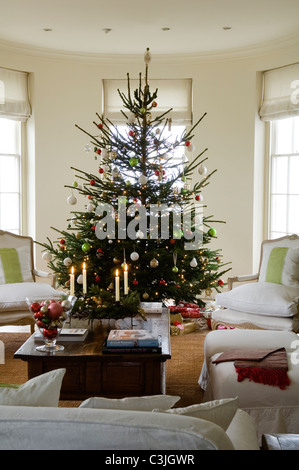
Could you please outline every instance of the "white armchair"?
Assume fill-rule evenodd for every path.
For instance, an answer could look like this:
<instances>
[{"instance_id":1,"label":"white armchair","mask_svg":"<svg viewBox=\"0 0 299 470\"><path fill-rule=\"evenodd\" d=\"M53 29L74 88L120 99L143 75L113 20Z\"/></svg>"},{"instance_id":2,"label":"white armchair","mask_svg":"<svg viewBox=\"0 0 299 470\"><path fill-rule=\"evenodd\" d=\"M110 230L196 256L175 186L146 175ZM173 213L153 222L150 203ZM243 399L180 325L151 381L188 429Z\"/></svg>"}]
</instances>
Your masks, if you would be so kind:
<instances>
[{"instance_id":1,"label":"white armchair","mask_svg":"<svg viewBox=\"0 0 299 470\"><path fill-rule=\"evenodd\" d=\"M216 295L216 303L217 307L212 316L212 329L216 329L221 325L230 327L257 329L299 331L299 238L296 234L272 240L265 240L262 244L259 270L256 274L232 277L228 279L228 291ZM237 282L242 284L233 288L233 284Z\"/></svg>"},{"instance_id":2,"label":"white armchair","mask_svg":"<svg viewBox=\"0 0 299 470\"><path fill-rule=\"evenodd\" d=\"M63 292L55 289L55 275L34 269L33 244L33 238L16 235L6 231L0 230L0 325L31 325L31 332L34 328L34 322L27 305L25 301L26 297L45 299L52 298L56 299L63 297ZM36 282L38 277L46 278L51 282Z\"/></svg>"}]
</instances>

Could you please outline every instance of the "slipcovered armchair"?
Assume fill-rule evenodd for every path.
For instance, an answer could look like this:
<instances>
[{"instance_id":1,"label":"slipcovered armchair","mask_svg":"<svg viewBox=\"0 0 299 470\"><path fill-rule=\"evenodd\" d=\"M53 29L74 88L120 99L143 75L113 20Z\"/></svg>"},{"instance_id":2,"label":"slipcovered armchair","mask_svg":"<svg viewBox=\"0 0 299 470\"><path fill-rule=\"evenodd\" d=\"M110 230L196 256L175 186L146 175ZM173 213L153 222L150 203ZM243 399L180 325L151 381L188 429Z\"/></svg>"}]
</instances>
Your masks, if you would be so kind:
<instances>
[{"instance_id":1,"label":"slipcovered armchair","mask_svg":"<svg viewBox=\"0 0 299 470\"><path fill-rule=\"evenodd\" d=\"M6 231L0 230L0 325L31 325L31 332L34 328L34 322L25 300L27 298L52 299L57 299L63 297L63 292L55 289L55 276L45 272L34 269L33 244L33 238L16 235ZM51 282L36 282L38 277L45 278Z\"/></svg>"},{"instance_id":2,"label":"slipcovered armchair","mask_svg":"<svg viewBox=\"0 0 299 470\"><path fill-rule=\"evenodd\" d=\"M237 276L228 279L228 291L216 295L216 308L212 316L212 329L216 329L220 326L257 329L299 331L299 238L296 234L271 240L266 240L262 242L259 272L251 275ZM242 284L233 288L233 285L238 282Z\"/></svg>"}]
</instances>

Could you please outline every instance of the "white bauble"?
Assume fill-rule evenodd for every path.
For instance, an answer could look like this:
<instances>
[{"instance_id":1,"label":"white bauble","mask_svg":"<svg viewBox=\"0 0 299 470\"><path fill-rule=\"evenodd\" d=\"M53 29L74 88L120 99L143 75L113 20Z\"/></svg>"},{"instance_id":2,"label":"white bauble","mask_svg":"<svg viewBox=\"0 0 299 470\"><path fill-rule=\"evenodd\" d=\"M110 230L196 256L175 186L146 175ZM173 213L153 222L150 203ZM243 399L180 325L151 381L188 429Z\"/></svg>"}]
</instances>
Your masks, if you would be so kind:
<instances>
[{"instance_id":1,"label":"white bauble","mask_svg":"<svg viewBox=\"0 0 299 470\"><path fill-rule=\"evenodd\" d=\"M133 261L137 261L139 258L139 254L136 252L132 252L130 255L131 260Z\"/></svg>"},{"instance_id":2,"label":"white bauble","mask_svg":"<svg viewBox=\"0 0 299 470\"><path fill-rule=\"evenodd\" d=\"M134 114L135 113L129 112L128 114L128 118L127 122L130 124L133 124L135 122L135 118L136 118Z\"/></svg>"},{"instance_id":3,"label":"white bauble","mask_svg":"<svg viewBox=\"0 0 299 470\"><path fill-rule=\"evenodd\" d=\"M195 150L195 146L192 144L190 144L187 148L188 151L191 152Z\"/></svg>"},{"instance_id":4,"label":"white bauble","mask_svg":"<svg viewBox=\"0 0 299 470\"><path fill-rule=\"evenodd\" d=\"M147 182L147 177L145 175L141 175L139 178L139 183L143 185L145 185Z\"/></svg>"},{"instance_id":5,"label":"white bauble","mask_svg":"<svg viewBox=\"0 0 299 470\"><path fill-rule=\"evenodd\" d=\"M83 276L81 273L77 278L77 283L79 284L83 284Z\"/></svg>"},{"instance_id":6,"label":"white bauble","mask_svg":"<svg viewBox=\"0 0 299 470\"><path fill-rule=\"evenodd\" d=\"M72 263L72 259L67 257L68 258L65 258L63 262L66 267L69 267Z\"/></svg>"},{"instance_id":7,"label":"white bauble","mask_svg":"<svg viewBox=\"0 0 299 470\"><path fill-rule=\"evenodd\" d=\"M47 262L48 262L52 260L52 256L49 252L45 252L44 254L43 252L42 259Z\"/></svg>"},{"instance_id":8,"label":"white bauble","mask_svg":"<svg viewBox=\"0 0 299 470\"><path fill-rule=\"evenodd\" d=\"M203 176L206 175L207 171L207 167L203 165L200 165L199 169L198 167L198 173Z\"/></svg>"},{"instance_id":9,"label":"white bauble","mask_svg":"<svg viewBox=\"0 0 299 470\"><path fill-rule=\"evenodd\" d=\"M136 234L137 238L142 239L144 238L144 233L140 230L138 230Z\"/></svg>"},{"instance_id":10,"label":"white bauble","mask_svg":"<svg viewBox=\"0 0 299 470\"><path fill-rule=\"evenodd\" d=\"M73 195L72 195L67 198L67 202L71 205L75 205L77 202L77 198Z\"/></svg>"},{"instance_id":11,"label":"white bauble","mask_svg":"<svg viewBox=\"0 0 299 470\"><path fill-rule=\"evenodd\" d=\"M195 258L193 258L190 263L190 266L194 268L197 267L197 262Z\"/></svg>"},{"instance_id":12,"label":"white bauble","mask_svg":"<svg viewBox=\"0 0 299 470\"><path fill-rule=\"evenodd\" d=\"M89 212L93 212L95 210L95 206L93 204L89 203L87 206L87 211Z\"/></svg>"},{"instance_id":13,"label":"white bauble","mask_svg":"<svg viewBox=\"0 0 299 470\"><path fill-rule=\"evenodd\" d=\"M102 150L101 154L103 158L107 158L108 154L108 150L105 148L103 149Z\"/></svg>"}]
</instances>

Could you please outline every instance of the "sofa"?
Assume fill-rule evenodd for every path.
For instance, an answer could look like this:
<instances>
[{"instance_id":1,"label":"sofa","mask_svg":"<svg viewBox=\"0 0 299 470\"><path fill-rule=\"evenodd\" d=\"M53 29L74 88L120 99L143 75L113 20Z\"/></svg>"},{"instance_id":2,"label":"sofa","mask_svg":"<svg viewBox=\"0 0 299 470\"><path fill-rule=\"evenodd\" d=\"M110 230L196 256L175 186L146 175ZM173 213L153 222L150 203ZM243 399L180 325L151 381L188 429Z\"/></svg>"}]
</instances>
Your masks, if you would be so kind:
<instances>
[{"instance_id":1,"label":"sofa","mask_svg":"<svg viewBox=\"0 0 299 470\"><path fill-rule=\"evenodd\" d=\"M260 443L262 434L269 433L299 433L299 362L298 357L299 336L293 332L282 331L234 329L232 330L217 330L209 332L205 340L205 356L204 363L199 380L199 384L204 391L204 401L209 401L217 399L223 399L233 396L238 396L239 407L250 415L254 421ZM241 350L257 349L285 348L287 356L289 384L285 389L267 384L256 382L247 378L239 381L233 362L214 363L224 351Z\"/></svg>"},{"instance_id":2,"label":"sofa","mask_svg":"<svg viewBox=\"0 0 299 470\"><path fill-rule=\"evenodd\" d=\"M92 397L84 401L76 408L59 407L59 395L65 369L58 369L34 378L18 387L3 385L0 389L0 450L101 450L190 450L259 450L258 440L252 418L245 412L239 409L237 398L218 401L181 408L174 408L180 397L167 395L158 395L143 397L131 397L119 399L112 399L100 397Z\"/></svg>"}]
</instances>

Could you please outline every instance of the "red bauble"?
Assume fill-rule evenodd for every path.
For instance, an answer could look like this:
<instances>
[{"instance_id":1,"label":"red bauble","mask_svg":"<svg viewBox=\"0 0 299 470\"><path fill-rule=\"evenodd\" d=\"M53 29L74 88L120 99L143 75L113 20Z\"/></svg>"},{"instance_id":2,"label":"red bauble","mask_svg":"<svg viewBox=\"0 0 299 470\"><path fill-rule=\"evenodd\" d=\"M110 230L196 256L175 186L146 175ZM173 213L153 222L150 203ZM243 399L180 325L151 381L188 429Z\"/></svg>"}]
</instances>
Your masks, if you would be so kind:
<instances>
[{"instance_id":1,"label":"red bauble","mask_svg":"<svg viewBox=\"0 0 299 470\"><path fill-rule=\"evenodd\" d=\"M160 285L165 285L166 281L163 279L162 279L159 281Z\"/></svg>"},{"instance_id":2,"label":"red bauble","mask_svg":"<svg viewBox=\"0 0 299 470\"><path fill-rule=\"evenodd\" d=\"M218 285L221 286L224 284L224 281L220 279L219 281L218 279Z\"/></svg>"},{"instance_id":3,"label":"red bauble","mask_svg":"<svg viewBox=\"0 0 299 470\"><path fill-rule=\"evenodd\" d=\"M91 228L92 231L95 231L96 230L96 226L94 224Z\"/></svg>"},{"instance_id":4,"label":"red bauble","mask_svg":"<svg viewBox=\"0 0 299 470\"><path fill-rule=\"evenodd\" d=\"M56 303L52 302L48 307L48 314L49 318L54 319L58 319L63 313L63 309L61 305L59 303L55 302Z\"/></svg>"},{"instance_id":5,"label":"red bauble","mask_svg":"<svg viewBox=\"0 0 299 470\"><path fill-rule=\"evenodd\" d=\"M95 185L95 180L91 180L90 183L90 185Z\"/></svg>"},{"instance_id":6,"label":"red bauble","mask_svg":"<svg viewBox=\"0 0 299 470\"><path fill-rule=\"evenodd\" d=\"M152 104L153 107L157 107L157 102L155 101L153 101Z\"/></svg>"},{"instance_id":7,"label":"red bauble","mask_svg":"<svg viewBox=\"0 0 299 470\"><path fill-rule=\"evenodd\" d=\"M104 174L104 169L103 168L99 168L98 172L102 174L103 172Z\"/></svg>"},{"instance_id":8,"label":"red bauble","mask_svg":"<svg viewBox=\"0 0 299 470\"><path fill-rule=\"evenodd\" d=\"M134 136L135 134L136 133L132 130L129 131L129 136Z\"/></svg>"},{"instance_id":9,"label":"red bauble","mask_svg":"<svg viewBox=\"0 0 299 470\"><path fill-rule=\"evenodd\" d=\"M61 239L59 243L61 244L59 245L64 245L65 243L65 239Z\"/></svg>"},{"instance_id":10,"label":"red bauble","mask_svg":"<svg viewBox=\"0 0 299 470\"><path fill-rule=\"evenodd\" d=\"M195 200L200 201L201 200L201 196L200 195L196 195L195 198Z\"/></svg>"},{"instance_id":11,"label":"red bauble","mask_svg":"<svg viewBox=\"0 0 299 470\"><path fill-rule=\"evenodd\" d=\"M185 143L185 147L186 145L187 147L191 145L191 142L190 141L186 141Z\"/></svg>"},{"instance_id":12,"label":"red bauble","mask_svg":"<svg viewBox=\"0 0 299 470\"><path fill-rule=\"evenodd\" d=\"M138 284L138 282L135 278L132 282L134 286L137 286Z\"/></svg>"},{"instance_id":13,"label":"red bauble","mask_svg":"<svg viewBox=\"0 0 299 470\"><path fill-rule=\"evenodd\" d=\"M99 123L98 126L99 129L102 129L103 128L103 124L101 123Z\"/></svg>"},{"instance_id":14,"label":"red bauble","mask_svg":"<svg viewBox=\"0 0 299 470\"><path fill-rule=\"evenodd\" d=\"M156 170L155 173L156 176L159 176L160 175L160 171L158 170Z\"/></svg>"},{"instance_id":15,"label":"red bauble","mask_svg":"<svg viewBox=\"0 0 299 470\"><path fill-rule=\"evenodd\" d=\"M30 308L33 313L35 313L39 311L40 309L40 304L37 302L35 302L31 304Z\"/></svg>"},{"instance_id":16,"label":"red bauble","mask_svg":"<svg viewBox=\"0 0 299 470\"><path fill-rule=\"evenodd\" d=\"M175 243L175 239L171 238L173 239L170 239L170 243L173 244Z\"/></svg>"},{"instance_id":17,"label":"red bauble","mask_svg":"<svg viewBox=\"0 0 299 470\"><path fill-rule=\"evenodd\" d=\"M96 152L97 154L101 154L101 149L97 149Z\"/></svg>"},{"instance_id":18,"label":"red bauble","mask_svg":"<svg viewBox=\"0 0 299 470\"><path fill-rule=\"evenodd\" d=\"M95 279L96 282L99 283L101 279L101 277L100 276L96 276Z\"/></svg>"},{"instance_id":19,"label":"red bauble","mask_svg":"<svg viewBox=\"0 0 299 470\"><path fill-rule=\"evenodd\" d=\"M56 337L58 332L56 328L52 329L45 329L43 330L43 334L45 338L50 340Z\"/></svg>"}]
</instances>

